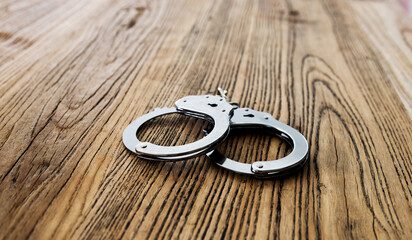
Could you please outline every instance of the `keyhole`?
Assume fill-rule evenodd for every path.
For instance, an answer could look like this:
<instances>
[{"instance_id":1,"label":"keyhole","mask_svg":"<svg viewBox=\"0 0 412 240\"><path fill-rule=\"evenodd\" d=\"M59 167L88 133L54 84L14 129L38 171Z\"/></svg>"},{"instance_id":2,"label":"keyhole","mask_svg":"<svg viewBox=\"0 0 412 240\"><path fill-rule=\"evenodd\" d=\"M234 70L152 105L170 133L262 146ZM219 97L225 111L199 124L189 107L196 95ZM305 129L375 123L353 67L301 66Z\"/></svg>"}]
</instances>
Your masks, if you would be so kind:
<instances>
[{"instance_id":1,"label":"keyhole","mask_svg":"<svg viewBox=\"0 0 412 240\"><path fill-rule=\"evenodd\" d=\"M214 103L208 103L209 106L213 107L217 107L218 105Z\"/></svg>"},{"instance_id":2,"label":"keyhole","mask_svg":"<svg viewBox=\"0 0 412 240\"><path fill-rule=\"evenodd\" d=\"M251 118L255 116L252 114L247 114L243 116L246 117L250 117Z\"/></svg>"}]
</instances>

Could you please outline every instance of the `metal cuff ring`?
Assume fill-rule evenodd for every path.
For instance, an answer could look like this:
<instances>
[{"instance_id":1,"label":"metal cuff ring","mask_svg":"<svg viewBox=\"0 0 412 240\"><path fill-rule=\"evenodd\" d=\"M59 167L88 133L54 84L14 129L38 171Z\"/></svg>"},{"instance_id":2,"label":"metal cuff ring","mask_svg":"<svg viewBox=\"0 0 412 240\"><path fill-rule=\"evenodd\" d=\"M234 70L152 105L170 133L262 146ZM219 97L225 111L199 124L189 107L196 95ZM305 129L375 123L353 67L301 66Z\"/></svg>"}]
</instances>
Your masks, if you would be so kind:
<instances>
[{"instance_id":1,"label":"metal cuff ring","mask_svg":"<svg viewBox=\"0 0 412 240\"><path fill-rule=\"evenodd\" d=\"M158 109L142 116L130 124L125 130L123 136L123 143L129 150L137 154L141 157L151 160L172 161L181 160L197 156L210 150L223 141L229 132L230 118L235 107L228 103L223 97L209 95L203 96L188 96L178 100L176 103L176 108L168 108ZM197 141L185 145L175 146L162 146L139 141L136 136L138 130L147 121L159 116L165 115L171 113L178 113L211 121L214 125L213 130L205 137Z\"/></svg>"},{"instance_id":2,"label":"metal cuff ring","mask_svg":"<svg viewBox=\"0 0 412 240\"><path fill-rule=\"evenodd\" d=\"M257 161L251 164L248 164L235 161L224 156L216 150L213 150L206 155L218 165L224 168L238 173L252 175L256 177L273 177L288 174L298 169L305 164L308 156L308 143L303 135L293 128L276 120L272 116L267 113L257 111L245 108L240 108L235 110L231 121L231 129L263 128L269 130L286 141L293 146L292 152L287 156L277 160L265 161Z\"/></svg>"}]
</instances>

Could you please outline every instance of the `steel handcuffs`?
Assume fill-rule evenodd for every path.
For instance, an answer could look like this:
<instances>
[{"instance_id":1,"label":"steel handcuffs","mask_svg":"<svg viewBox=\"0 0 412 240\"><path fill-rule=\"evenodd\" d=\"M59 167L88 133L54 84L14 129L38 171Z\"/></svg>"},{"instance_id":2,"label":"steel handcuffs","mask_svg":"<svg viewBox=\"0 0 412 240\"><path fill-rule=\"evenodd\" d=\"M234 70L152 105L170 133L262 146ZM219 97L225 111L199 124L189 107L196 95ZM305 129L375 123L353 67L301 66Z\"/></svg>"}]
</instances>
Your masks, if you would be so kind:
<instances>
[{"instance_id":1,"label":"steel handcuffs","mask_svg":"<svg viewBox=\"0 0 412 240\"><path fill-rule=\"evenodd\" d=\"M293 128L274 119L270 114L245 108L239 108L235 105L227 102L225 96L205 95L200 96L188 96L180 99L175 103L176 107L172 108L158 108L151 112L142 116L131 123L125 130L123 134L123 143L129 150L135 153L140 157L150 160L165 161L175 161L195 157L204 153L218 165L226 169L239 173L252 175L258 177L273 177L287 174L300 168L306 161L308 153L308 145L306 140L303 135ZM241 163L225 157L215 149L221 143L225 140L231 129L248 129L251 128L260 128L270 132L280 137L290 144L293 148L292 152L285 157L277 160L267 161L257 161L251 164ZM146 122L154 118L171 113L177 113L210 121L215 127L205 137L199 140L185 145L175 146L161 146L145 142L139 141L136 135L140 127Z\"/></svg>"}]
</instances>

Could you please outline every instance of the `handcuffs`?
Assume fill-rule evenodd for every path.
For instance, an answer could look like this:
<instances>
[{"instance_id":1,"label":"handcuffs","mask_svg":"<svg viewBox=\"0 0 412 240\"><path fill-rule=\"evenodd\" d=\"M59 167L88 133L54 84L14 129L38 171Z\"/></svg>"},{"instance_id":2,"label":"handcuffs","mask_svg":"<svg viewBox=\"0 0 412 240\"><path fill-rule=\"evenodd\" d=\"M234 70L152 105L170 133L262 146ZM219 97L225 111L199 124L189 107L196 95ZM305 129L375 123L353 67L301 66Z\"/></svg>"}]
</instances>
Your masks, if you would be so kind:
<instances>
[{"instance_id":1,"label":"handcuffs","mask_svg":"<svg viewBox=\"0 0 412 240\"><path fill-rule=\"evenodd\" d=\"M243 174L252 175L259 178L265 178L281 176L296 171L304 165L308 157L308 144L304 136L295 129L285 124L278 121L270 114L246 108L239 108L236 104L227 102L226 97L226 91L218 88L221 96L213 95L186 96L176 101L175 107L167 108L157 108L153 111L146 114L133 121L125 130L123 134L123 142L127 149L138 155L140 157L148 160L165 161L177 161L195 157L200 155L205 154L218 165L228 170ZM267 161L257 161L251 164L243 163L230 159L221 154L216 148L220 144L225 140L230 131L236 129L261 129L280 137L293 147L292 152L286 156L280 159ZM146 142L141 142L137 137L137 133L143 124L154 118L172 113L176 113L209 121L214 125L213 129L205 135L202 139L188 144L176 146L161 146Z\"/></svg>"}]
</instances>

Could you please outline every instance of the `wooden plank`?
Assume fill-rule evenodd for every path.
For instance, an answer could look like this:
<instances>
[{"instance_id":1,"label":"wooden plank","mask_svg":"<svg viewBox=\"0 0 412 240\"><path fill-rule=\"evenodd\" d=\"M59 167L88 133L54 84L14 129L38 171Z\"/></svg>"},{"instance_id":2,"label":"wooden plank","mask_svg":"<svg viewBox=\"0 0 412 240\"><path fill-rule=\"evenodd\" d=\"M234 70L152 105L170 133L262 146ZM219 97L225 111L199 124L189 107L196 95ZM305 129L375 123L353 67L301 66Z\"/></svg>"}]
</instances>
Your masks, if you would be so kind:
<instances>
[{"instance_id":1,"label":"wooden plank","mask_svg":"<svg viewBox=\"0 0 412 240\"><path fill-rule=\"evenodd\" d=\"M336 0L232 1L100 1L1 0L0 7L0 239L121 238L231 238L235 239L312 238L395 238L408 239L412 237L412 79L412 22L394 1L340 1ZM287 177L265 181L235 174L219 168L203 156L191 160L172 163L159 163L142 160L126 150L121 141L122 132L131 121L156 107L172 106L175 100L190 94L212 94L218 86L228 89L230 98L242 106L272 113L274 117L302 132L310 144L310 159L302 171ZM179 116L169 116L148 124L140 136L159 145L181 144L201 138L208 123ZM219 148L231 157L249 163L262 159L279 158L291 150L275 138L256 133L232 137Z\"/></svg>"}]
</instances>

